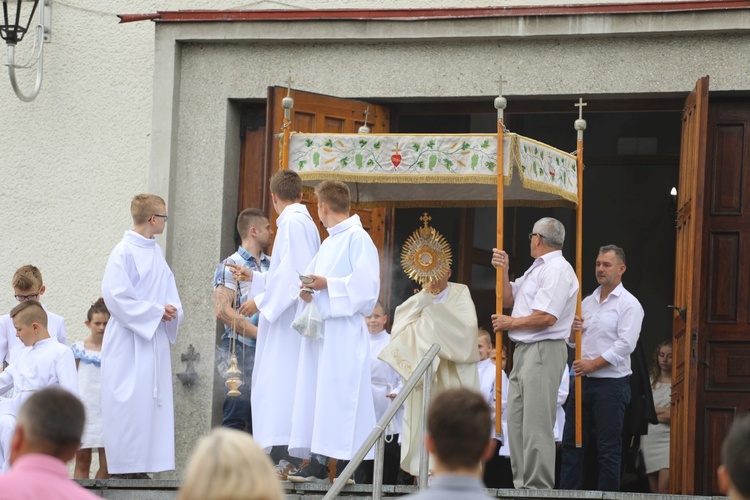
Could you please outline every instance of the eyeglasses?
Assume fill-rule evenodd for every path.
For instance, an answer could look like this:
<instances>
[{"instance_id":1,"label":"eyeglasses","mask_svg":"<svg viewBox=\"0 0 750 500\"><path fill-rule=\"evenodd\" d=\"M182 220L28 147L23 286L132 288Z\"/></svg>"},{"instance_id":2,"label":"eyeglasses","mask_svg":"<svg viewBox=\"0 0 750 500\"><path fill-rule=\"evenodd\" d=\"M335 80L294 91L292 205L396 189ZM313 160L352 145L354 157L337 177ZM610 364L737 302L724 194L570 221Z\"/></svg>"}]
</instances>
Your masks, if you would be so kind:
<instances>
[{"instance_id":1,"label":"eyeglasses","mask_svg":"<svg viewBox=\"0 0 750 500\"><path fill-rule=\"evenodd\" d=\"M164 214L153 214L152 217L157 217L164 218L165 222L168 221L169 217L168 215Z\"/></svg>"},{"instance_id":2,"label":"eyeglasses","mask_svg":"<svg viewBox=\"0 0 750 500\"><path fill-rule=\"evenodd\" d=\"M529 240L532 240L533 238L533 236L537 236L540 238L545 238L545 236L540 233L531 233L527 236L529 236Z\"/></svg>"},{"instance_id":3,"label":"eyeglasses","mask_svg":"<svg viewBox=\"0 0 750 500\"><path fill-rule=\"evenodd\" d=\"M13 296L20 302L23 302L29 300L38 300L40 293L39 292L35 293L26 295L22 295L18 294Z\"/></svg>"}]
</instances>

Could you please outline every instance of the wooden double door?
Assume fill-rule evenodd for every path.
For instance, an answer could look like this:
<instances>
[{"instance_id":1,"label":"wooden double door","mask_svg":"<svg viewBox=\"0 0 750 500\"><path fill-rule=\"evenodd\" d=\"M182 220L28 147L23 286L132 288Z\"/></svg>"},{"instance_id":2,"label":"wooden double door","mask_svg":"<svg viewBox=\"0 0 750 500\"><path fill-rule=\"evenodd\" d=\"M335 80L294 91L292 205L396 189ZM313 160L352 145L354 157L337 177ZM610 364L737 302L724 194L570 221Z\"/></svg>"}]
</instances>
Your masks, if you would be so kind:
<instances>
[{"instance_id":1,"label":"wooden double door","mask_svg":"<svg viewBox=\"0 0 750 500\"><path fill-rule=\"evenodd\" d=\"M720 446L734 419L750 412L750 107L747 102L718 102L709 104L709 77L700 79L684 104L678 196L674 318L670 475L672 492L682 494L720 494L715 472L720 462Z\"/></svg>"}]
</instances>

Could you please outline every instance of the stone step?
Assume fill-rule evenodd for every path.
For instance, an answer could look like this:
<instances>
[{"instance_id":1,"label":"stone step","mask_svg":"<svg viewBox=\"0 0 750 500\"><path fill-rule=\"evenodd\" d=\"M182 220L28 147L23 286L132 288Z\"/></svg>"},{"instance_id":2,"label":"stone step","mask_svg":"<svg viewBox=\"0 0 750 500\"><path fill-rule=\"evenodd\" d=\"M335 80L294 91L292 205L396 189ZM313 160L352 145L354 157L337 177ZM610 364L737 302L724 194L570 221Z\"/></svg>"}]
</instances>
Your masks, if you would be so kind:
<instances>
[{"instance_id":1,"label":"stone step","mask_svg":"<svg viewBox=\"0 0 750 500\"><path fill-rule=\"evenodd\" d=\"M82 485L102 498L113 500L174 500L181 484L180 480L134 480L112 479L110 480L76 480ZM491 496L502 499L574 499L597 500L655 500L667 498L671 500L692 500L727 499L725 497L669 495L655 495L635 493L617 493L594 491L534 490L487 489ZM284 482L287 500L321 500L328 489L328 485L310 484L294 484L290 482ZM372 498L372 485L347 485L338 498L342 500ZM400 486L384 485L382 498L394 498L418 491L415 486Z\"/></svg>"}]
</instances>

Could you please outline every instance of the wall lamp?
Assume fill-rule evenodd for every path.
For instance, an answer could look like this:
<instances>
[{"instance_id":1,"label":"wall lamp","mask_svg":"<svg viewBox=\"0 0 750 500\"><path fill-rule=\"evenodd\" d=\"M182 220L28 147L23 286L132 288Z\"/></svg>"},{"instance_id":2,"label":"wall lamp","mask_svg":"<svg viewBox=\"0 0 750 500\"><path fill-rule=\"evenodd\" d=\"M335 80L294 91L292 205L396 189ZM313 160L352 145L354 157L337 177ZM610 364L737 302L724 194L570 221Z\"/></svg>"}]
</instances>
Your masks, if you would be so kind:
<instances>
[{"instance_id":1,"label":"wall lamp","mask_svg":"<svg viewBox=\"0 0 750 500\"><path fill-rule=\"evenodd\" d=\"M11 84L18 98L25 102L31 102L38 94L41 87L43 70L43 51L44 43L50 41L51 27L51 0L2 0L2 12L3 16L0 20L0 36L6 43L8 47L8 67ZM38 11L38 22L34 28L34 43L29 60L23 64L17 64L15 60L15 47L29 31L34 17ZM33 90L29 95L25 95L19 88L16 78L16 69L32 68L36 63L36 82Z\"/></svg>"}]
</instances>

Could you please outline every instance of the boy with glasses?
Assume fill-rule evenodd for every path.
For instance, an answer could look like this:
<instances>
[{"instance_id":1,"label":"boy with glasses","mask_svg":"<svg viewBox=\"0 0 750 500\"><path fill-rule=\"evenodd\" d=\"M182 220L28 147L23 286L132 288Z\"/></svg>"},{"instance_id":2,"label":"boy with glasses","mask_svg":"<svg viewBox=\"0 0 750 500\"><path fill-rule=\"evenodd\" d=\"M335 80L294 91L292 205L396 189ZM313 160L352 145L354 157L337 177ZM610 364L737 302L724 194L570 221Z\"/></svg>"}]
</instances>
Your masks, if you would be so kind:
<instances>
[{"instance_id":1,"label":"boy with glasses","mask_svg":"<svg viewBox=\"0 0 750 500\"><path fill-rule=\"evenodd\" d=\"M12 279L12 284L15 299L22 302L30 300L39 301L46 290L40 270L32 265L25 265L16 270ZM9 314L0 316L0 366L4 362L10 365L23 345L16 336L16 332ZM48 328L50 335L63 345L67 345L66 331L63 318L45 308L48 318Z\"/></svg>"},{"instance_id":2,"label":"boy with glasses","mask_svg":"<svg viewBox=\"0 0 750 500\"><path fill-rule=\"evenodd\" d=\"M128 479L148 479L147 473L173 470L175 466L174 443L174 417L170 344L174 344L183 314L174 276L153 236L163 233L167 219L165 202L160 196L148 194L134 196L130 205L134 225L111 252L102 283L102 295L111 315L106 328L102 346L101 383L104 446L107 451L108 468L113 477Z\"/></svg>"}]
</instances>

